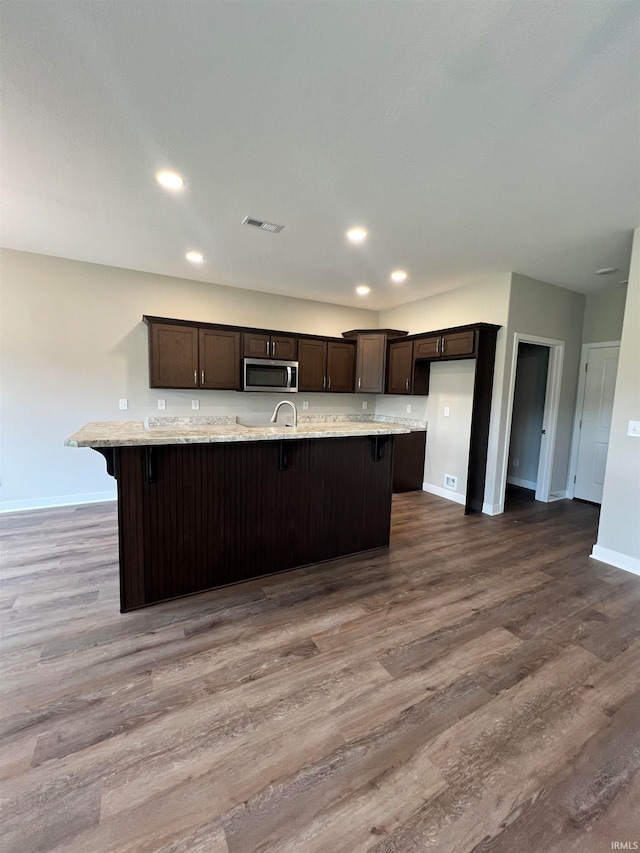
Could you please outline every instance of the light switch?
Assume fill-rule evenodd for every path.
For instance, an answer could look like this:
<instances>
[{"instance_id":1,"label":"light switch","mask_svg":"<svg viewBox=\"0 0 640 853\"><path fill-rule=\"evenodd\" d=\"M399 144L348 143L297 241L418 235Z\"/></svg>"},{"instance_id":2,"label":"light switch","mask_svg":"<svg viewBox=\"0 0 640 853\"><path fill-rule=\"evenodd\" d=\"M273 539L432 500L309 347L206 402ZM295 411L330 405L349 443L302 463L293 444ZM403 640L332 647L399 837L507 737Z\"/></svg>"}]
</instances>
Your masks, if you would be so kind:
<instances>
[{"instance_id":1,"label":"light switch","mask_svg":"<svg viewBox=\"0 0 640 853\"><path fill-rule=\"evenodd\" d=\"M166 400L162 399L158 399L157 404L158 402L158 409L161 410L165 410L166 408Z\"/></svg>"},{"instance_id":2,"label":"light switch","mask_svg":"<svg viewBox=\"0 0 640 853\"><path fill-rule=\"evenodd\" d=\"M630 420L628 424L628 430L627 435L636 437L640 437L640 421Z\"/></svg>"},{"instance_id":3,"label":"light switch","mask_svg":"<svg viewBox=\"0 0 640 853\"><path fill-rule=\"evenodd\" d=\"M444 417L449 417L450 415L450 408L449 406L445 406L444 409Z\"/></svg>"},{"instance_id":4,"label":"light switch","mask_svg":"<svg viewBox=\"0 0 640 853\"><path fill-rule=\"evenodd\" d=\"M200 401L198 400L192 400L191 404L192 406L192 410L199 410L200 406Z\"/></svg>"},{"instance_id":5,"label":"light switch","mask_svg":"<svg viewBox=\"0 0 640 853\"><path fill-rule=\"evenodd\" d=\"M122 410L127 410L128 408L128 399L124 398L120 398L119 401L119 409Z\"/></svg>"}]
</instances>

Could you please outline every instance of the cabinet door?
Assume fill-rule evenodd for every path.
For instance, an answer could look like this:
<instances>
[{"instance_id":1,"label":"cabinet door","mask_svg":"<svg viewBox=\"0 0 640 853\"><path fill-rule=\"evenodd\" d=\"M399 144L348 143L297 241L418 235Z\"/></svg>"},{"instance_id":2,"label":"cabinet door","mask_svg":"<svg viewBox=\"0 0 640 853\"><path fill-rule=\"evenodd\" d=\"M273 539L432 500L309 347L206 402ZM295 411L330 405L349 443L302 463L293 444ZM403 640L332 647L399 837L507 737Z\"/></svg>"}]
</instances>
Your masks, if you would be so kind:
<instances>
[{"instance_id":1,"label":"cabinet door","mask_svg":"<svg viewBox=\"0 0 640 853\"><path fill-rule=\"evenodd\" d=\"M240 336L239 332L199 329L200 387L205 388L235 390L240 388Z\"/></svg>"},{"instance_id":2,"label":"cabinet door","mask_svg":"<svg viewBox=\"0 0 640 853\"><path fill-rule=\"evenodd\" d=\"M150 327L149 347L150 367L150 387L169 388L192 388L198 386L198 329L194 327L153 323Z\"/></svg>"},{"instance_id":3,"label":"cabinet door","mask_svg":"<svg viewBox=\"0 0 640 853\"><path fill-rule=\"evenodd\" d=\"M426 337L422 339L415 340L414 345L414 356L416 359L437 358L440 356L440 336L436 336L432 337Z\"/></svg>"},{"instance_id":4,"label":"cabinet door","mask_svg":"<svg viewBox=\"0 0 640 853\"><path fill-rule=\"evenodd\" d=\"M475 330L467 330L448 334L443 336L441 346L441 355L445 358L452 358L473 355L475 343Z\"/></svg>"},{"instance_id":5,"label":"cabinet door","mask_svg":"<svg viewBox=\"0 0 640 853\"><path fill-rule=\"evenodd\" d=\"M410 394L412 390L413 352L413 341L400 341L402 342L391 343L389 347L388 378L387 393L394 394Z\"/></svg>"},{"instance_id":6,"label":"cabinet door","mask_svg":"<svg viewBox=\"0 0 640 853\"><path fill-rule=\"evenodd\" d=\"M341 392L354 393L355 348L353 344L329 341L327 347L327 390L334 392Z\"/></svg>"},{"instance_id":7,"label":"cabinet door","mask_svg":"<svg viewBox=\"0 0 640 853\"><path fill-rule=\"evenodd\" d=\"M298 342L297 338L271 335L271 340L270 357L277 359L290 360L295 360L298 356Z\"/></svg>"},{"instance_id":8,"label":"cabinet door","mask_svg":"<svg viewBox=\"0 0 640 853\"><path fill-rule=\"evenodd\" d=\"M415 431L407 434L398 435L394 437L393 486L393 492L397 493L421 490L423 486L426 443L426 431Z\"/></svg>"},{"instance_id":9,"label":"cabinet door","mask_svg":"<svg viewBox=\"0 0 640 853\"><path fill-rule=\"evenodd\" d=\"M327 346L326 341L301 339L299 343L299 364L298 383L299 391L323 391L326 387L326 370Z\"/></svg>"},{"instance_id":10,"label":"cabinet door","mask_svg":"<svg viewBox=\"0 0 640 853\"><path fill-rule=\"evenodd\" d=\"M383 334L365 334L357 337L357 369L356 392L365 393L384 393L384 388L387 335Z\"/></svg>"},{"instance_id":11,"label":"cabinet door","mask_svg":"<svg viewBox=\"0 0 640 853\"><path fill-rule=\"evenodd\" d=\"M248 332L243 332L243 355L247 357L270 358L270 336L267 334L263 334Z\"/></svg>"}]
</instances>

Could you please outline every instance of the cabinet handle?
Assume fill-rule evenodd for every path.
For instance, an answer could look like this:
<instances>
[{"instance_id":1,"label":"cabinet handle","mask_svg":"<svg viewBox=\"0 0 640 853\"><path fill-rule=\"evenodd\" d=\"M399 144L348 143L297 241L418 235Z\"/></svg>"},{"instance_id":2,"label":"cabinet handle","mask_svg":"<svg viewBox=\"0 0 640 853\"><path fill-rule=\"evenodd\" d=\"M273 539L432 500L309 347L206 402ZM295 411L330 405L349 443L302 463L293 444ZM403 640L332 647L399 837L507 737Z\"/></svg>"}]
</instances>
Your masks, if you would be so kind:
<instances>
[{"instance_id":1,"label":"cabinet handle","mask_svg":"<svg viewBox=\"0 0 640 853\"><path fill-rule=\"evenodd\" d=\"M441 339L439 338L438 337L436 344L436 355L439 355L440 353L440 343Z\"/></svg>"},{"instance_id":2,"label":"cabinet handle","mask_svg":"<svg viewBox=\"0 0 640 853\"><path fill-rule=\"evenodd\" d=\"M203 368L201 371L201 384L204 385L205 383L205 372Z\"/></svg>"},{"instance_id":3,"label":"cabinet handle","mask_svg":"<svg viewBox=\"0 0 640 853\"><path fill-rule=\"evenodd\" d=\"M331 387L331 379L329 375L328 379L328 383L327 387L329 391Z\"/></svg>"},{"instance_id":4,"label":"cabinet handle","mask_svg":"<svg viewBox=\"0 0 640 853\"><path fill-rule=\"evenodd\" d=\"M407 392L409 391L409 379L407 378L405 383L405 387Z\"/></svg>"},{"instance_id":5,"label":"cabinet handle","mask_svg":"<svg viewBox=\"0 0 640 853\"><path fill-rule=\"evenodd\" d=\"M275 357L276 351L276 342L273 342L272 345L272 353Z\"/></svg>"},{"instance_id":6,"label":"cabinet handle","mask_svg":"<svg viewBox=\"0 0 640 853\"><path fill-rule=\"evenodd\" d=\"M446 347L446 340L443 336L442 341L442 354L444 355Z\"/></svg>"},{"instance_id":7,"label":"cabinet handle","mask_svg":"<svg viewBox=\"0 0 640 853\"><path fill-rule=\"evenodd\" d=\"M269 355L270 353L270 344L267 340L266 345L266 354Z\"/></svg>"},{"instance_id":8,"label":"cabinet handle","mask_svg":"<svg viewBox=\"0 0 640 853\"><path fill-rule=\"evenodd\" d=\"M362 381L360 376L358 379L358 389L362 388L361 387L361 383Z\"/></svg>"},{"instance_id":9,"label":"cabinet handle","mask_svg":"<svg viewBox=\"0 0 640 853\"><path fill-rule=\"evenodd\" d=\"M194 383L197 387L197 369L194 369Z\"/></svg>"},{"instance_id":10,"label":"cabinet handle","mask_svg":"<svg viewBox=\"0 0 640 853\"><path fill-rule=\"evenodd\" d=\"M327 383L327 378L325 375L323 378L323 390L326 389Z\"/></svg>"}]
</instances>

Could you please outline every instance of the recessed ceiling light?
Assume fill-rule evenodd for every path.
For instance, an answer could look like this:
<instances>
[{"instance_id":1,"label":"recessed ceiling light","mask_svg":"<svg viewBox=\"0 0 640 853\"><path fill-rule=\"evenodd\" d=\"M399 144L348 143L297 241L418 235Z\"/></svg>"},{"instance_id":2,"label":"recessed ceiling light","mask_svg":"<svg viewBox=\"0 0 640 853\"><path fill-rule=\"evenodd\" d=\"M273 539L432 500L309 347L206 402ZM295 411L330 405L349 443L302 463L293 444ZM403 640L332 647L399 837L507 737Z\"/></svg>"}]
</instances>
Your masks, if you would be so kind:
<instances>
[{"instance_id":1,"label":"recessed ceiling light","mask_svg":"<svg viewBox=\"0 0 640 853\"><path fill-rule=\"evenodd\" d=\"M369 293L371 289L369 286L365 285L360 285L356 287L356 291L359 295L363 296L368 294Z\"/></svg>"},{"instance_id":2,"label":"recessed ceiling light","mask_svg":"<svg viewBox=\"0 0 640 853\"><path fill-rule=\"evenodd\" d=\"M366 238L368 234L367 230L361 227L353 227L346 232L346 235L349 240L354 243L359 243L363 242Z\"/></svg>"},{"instance_id":3,"label":"recessed ceiling light","mask_svg":"<svg viewBox=\"0 0 640 853\"><path fill-rule=\"evenodd\" d=\"M391 280L396 283L400 283L404 282L407 278L407 273L402 270L396 270L391 273Z\"/></svg>"},{"instance_id":4,"label":"recessed ceiling light","mask_svg":"<svg viewBox=\"0 0 640 853\"><path fill-rule=\"evenodd\" d=\"M185 254L186 259L193 263L198 264L204 262L204 257L202 253L195 251L190 251Z\"/></svg>"},{"instance_id":5,"label":"recessed ceiling light","mask_svg":"<svg viewBox=\"0 0 640 853\"><path fill-rule=\"evenodd\" d=\"M616 268L609 267L607 268L603 268L596 271L597 276L598 275L607 275L615 272L619 270Z\"/></svg>"},{"instance_id":6,"label":"recessed ceiling light","mask_svg":"<svg viewBox=\"0 0 640 853\"><path fill-rule=\"evenodd\" d=\"M168 189L174 190L181 189L185 186L185 181L179 174L168 171L163 171L156 173L156 179L159 184Z\"/></svg>"}]
</instances>

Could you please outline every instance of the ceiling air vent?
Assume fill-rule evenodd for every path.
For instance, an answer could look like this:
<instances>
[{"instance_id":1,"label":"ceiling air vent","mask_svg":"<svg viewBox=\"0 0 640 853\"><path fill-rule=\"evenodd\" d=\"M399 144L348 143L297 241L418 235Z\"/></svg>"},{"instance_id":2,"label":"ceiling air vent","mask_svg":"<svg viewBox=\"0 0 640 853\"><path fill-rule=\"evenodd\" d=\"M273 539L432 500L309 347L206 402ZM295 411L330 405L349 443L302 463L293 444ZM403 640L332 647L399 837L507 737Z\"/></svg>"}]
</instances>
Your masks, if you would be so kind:
<instances>
[{"instance_id":1,"label":"ceiling air vent","mask_svg":"<svg viewBox=\"0 0 640 853\"><path fill-rule=\"evenodd\" d=\"M276 233L280 232L285 227L282 225L278 225L246 216L242 223L253 226L269 232Z\"/></svg>"}]
</instances>

